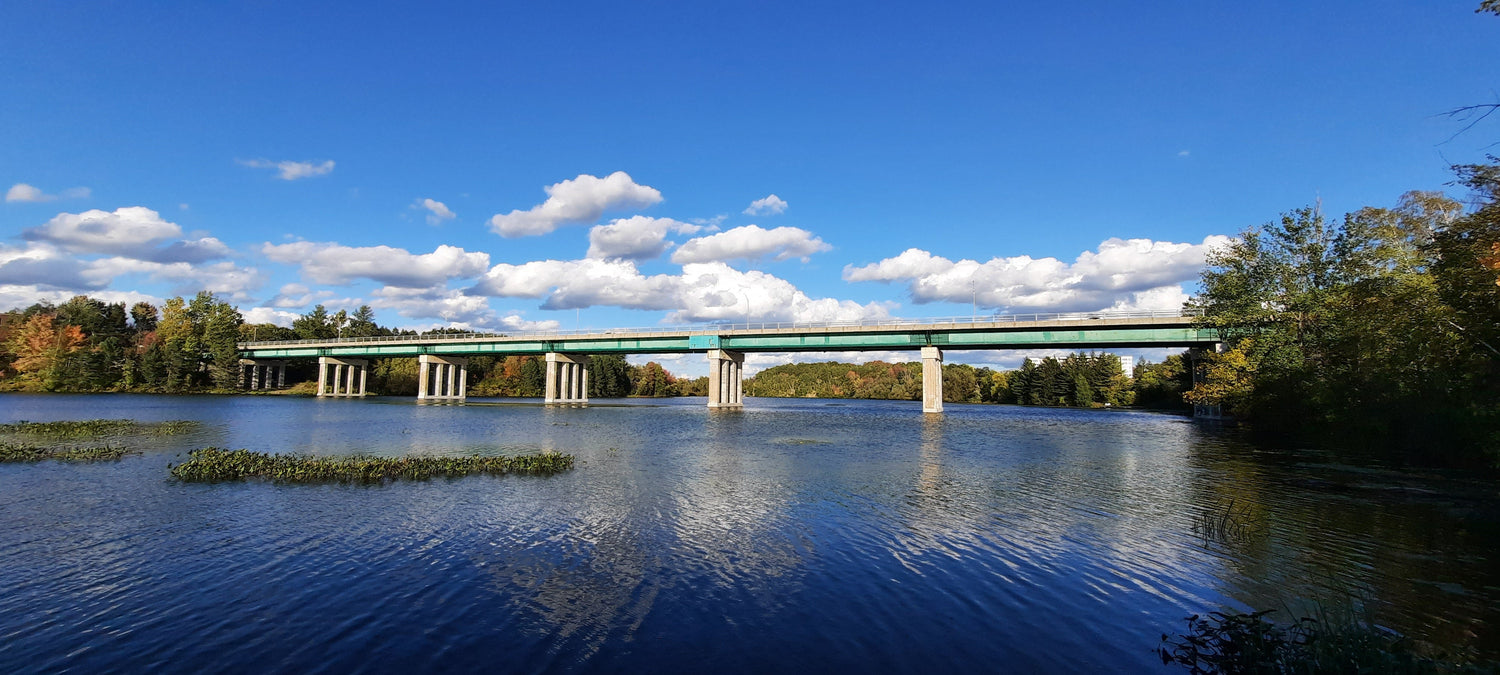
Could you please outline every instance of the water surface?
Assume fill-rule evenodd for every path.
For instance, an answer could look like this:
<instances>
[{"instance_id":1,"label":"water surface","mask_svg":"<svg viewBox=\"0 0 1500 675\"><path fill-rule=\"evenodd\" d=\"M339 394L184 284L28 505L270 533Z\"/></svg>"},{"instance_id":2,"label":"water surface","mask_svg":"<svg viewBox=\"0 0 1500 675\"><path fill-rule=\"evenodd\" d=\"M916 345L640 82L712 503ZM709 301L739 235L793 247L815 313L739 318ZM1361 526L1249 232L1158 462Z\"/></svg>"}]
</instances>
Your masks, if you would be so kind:
<instances>
[{"instance_id":1,"label":"water surface","mask_svg":"<svg viewBox=\"0 0 1500 675\"><path fill-rule=\"evenodd\" d=\"M1270 453L1185 418L1145 413L950 405L943 416L923 416L915 403L750 399L744 411L709 411L701 399L599 402L584 409L476 399L467 405L419 405L407 399L327 400L266 396L216 397L4 395L0 421L111 418L201 420L203 429L189 436L144 440L145 452L117 463L0 465L0 672L331 672L459 669L525 672L766 671L1162 671L1152 648L1187 615L1222 608L1296 607L1298 597L1354 597L1385 625L1446 647L1495 658L1500 579L1490 562L1500 544L1493 488L1450 476L1410 477L1322 462L1316 455ZM511 454L553 449L578 456L576 470L554 477L475 477L373 486L176 483L166 465L205 445L315 454ZM1205 538L1193 526L1201 512L1232 503L1245 530L1229 540Z\"/></svg>"}]
</instances>

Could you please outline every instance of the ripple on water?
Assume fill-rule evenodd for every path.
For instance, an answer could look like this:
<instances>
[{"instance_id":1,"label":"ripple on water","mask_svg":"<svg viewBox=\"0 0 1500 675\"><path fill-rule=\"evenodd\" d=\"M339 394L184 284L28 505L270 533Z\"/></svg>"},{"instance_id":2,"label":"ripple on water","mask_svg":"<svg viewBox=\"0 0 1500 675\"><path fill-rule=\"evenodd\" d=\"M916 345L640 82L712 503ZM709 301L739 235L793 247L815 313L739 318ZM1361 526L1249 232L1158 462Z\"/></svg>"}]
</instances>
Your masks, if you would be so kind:
<instances>
[{"instance_id":1,"label":"ripple on water","mask_svg":"<svg viewBox=\"0 0 1500 675\"><path fill-rule=\"evenodd\" d=\"M1438 477L1422 484L1259 452L1228 435L1164 415L955 405L941 418L919 415L909 403L752 400L747 410L710 413L698 401L624 402L581 409L515 405L416 406L401 400L329 401L267 397L8 397L0 418L118 417L203 420L190 437L154 440L144 453L109 465L0 465L0 671L134 671L677 670L765 671L1156 670L1151 648L1186 615L1227 606L1274 607L1298 597L1358 592L1386 625L1449 645L1495 655L1500 581L1487 563L1500 545L1493 502L1443 500L1452 483ZM484 477L376 486L188 485L166 480L166 465L200 445L328 454L484 454L557 450L577 455L576 471L557 477ZM1194 520L1229 503L1246 522L1232 539L1203 537Z\"/></svg>"}]
</instances>

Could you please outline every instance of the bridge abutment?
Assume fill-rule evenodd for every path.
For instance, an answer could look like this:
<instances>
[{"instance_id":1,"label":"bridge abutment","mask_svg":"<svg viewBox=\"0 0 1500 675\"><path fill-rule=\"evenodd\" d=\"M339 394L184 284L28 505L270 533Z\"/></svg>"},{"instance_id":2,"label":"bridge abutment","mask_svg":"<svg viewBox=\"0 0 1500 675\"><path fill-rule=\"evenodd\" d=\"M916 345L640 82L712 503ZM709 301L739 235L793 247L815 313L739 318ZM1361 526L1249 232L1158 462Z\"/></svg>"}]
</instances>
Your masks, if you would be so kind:
<instances>
[{"instance_id":1,"label":"bridge abutment","mask_svg":"<svg viewBox=\"0 0 1500 675\"><path fill-rule=\"evenodd\" d=\"M424 354L419 356L419 377L417 399L421 401L433 400L438 401L462 401L466 399L466 387L468 358Z\"/></svg>"},{"instance_id":2,"label":"bridge abutment","mask_svg":"<svg viewBox=\"0 0 1500 675\"><path fill-rule=\"evenodd\" d=\"M708 408L743 408L743 367L744 353L718 349L708 350L709 371Z\"/></svg>"},{"instance_id":3,"label":"bridge abutment","mask_svg":"<svg viewBox=\"0 0 1500 675\"><path fill-rule=\"evenodd\" d=\"M548 352L545 357L546 363L544 404L588 404L589 360L587 356L579 356L556 352Z\"/></svg>"},{"instance_id":4,"label":"bridge abutment","mask_svg":"<svg viewBox=\"0 0 1500 675\"><path fill-rule=\"evenodd\" d=\"M318 397L364 397L366 392L368 361L364 359L349 359L324 356L319 358Z\"/></svg>"},{"instance_id":5,"label":"bridge abutment","mask_svg":"<svg viewBox=\"0 0 1500 675\"><path fill-rule=\"evenodd\" d=\"M929 346L921 348L921 353L923 369L923 413L943 413L943 355L941 349Z\"/></svg>"}]
</instances>

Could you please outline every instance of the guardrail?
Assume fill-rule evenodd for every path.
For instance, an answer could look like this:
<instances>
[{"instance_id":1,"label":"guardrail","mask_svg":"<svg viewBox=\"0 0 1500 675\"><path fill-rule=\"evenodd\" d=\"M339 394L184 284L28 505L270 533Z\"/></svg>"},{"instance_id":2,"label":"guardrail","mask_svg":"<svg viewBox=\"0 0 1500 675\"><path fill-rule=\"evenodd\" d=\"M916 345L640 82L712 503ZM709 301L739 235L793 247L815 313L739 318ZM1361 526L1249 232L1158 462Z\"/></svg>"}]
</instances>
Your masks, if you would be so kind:
<instances>
[{"instance_id":1,"label":"guardrail","mask_svg":"<svg viewBox=\"0 0 1500 675\"><path fill-rule=\"evenodd\" d=\"M824 322L774 322L701 324L672 327L588 329L542 331L525 331L417 334L340 338L240 342L238 348L308 344L359 344L389 342L432 341L445 342L503 338L544 339L553 337L562 338L585 335L594 336L644 336L695 333L719 333L739 331L834 328L895 327L995 324L1052 321L1146 318L1183 318L1199 316L1201 311L1168 311L1083 312L1065 313L999 314L979 316L928 318L901 318Z\"/></svg>"}]
</instances>

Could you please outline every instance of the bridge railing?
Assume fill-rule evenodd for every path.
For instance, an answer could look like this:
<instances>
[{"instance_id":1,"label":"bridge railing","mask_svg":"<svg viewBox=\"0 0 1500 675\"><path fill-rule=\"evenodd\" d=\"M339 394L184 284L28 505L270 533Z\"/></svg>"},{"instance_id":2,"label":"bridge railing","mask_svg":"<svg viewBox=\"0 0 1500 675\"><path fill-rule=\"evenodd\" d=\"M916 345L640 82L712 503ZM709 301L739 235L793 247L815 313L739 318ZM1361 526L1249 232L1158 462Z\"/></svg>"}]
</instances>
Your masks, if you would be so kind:
<instances>
[{"instance_id":1,"label":"bridge railing","mask_svg":"<svg viewBox=\"0 0 1500 675\"><path fill-rule=\"evenodd\" d=\"M648 336L668 334L794 329L894 327L994 324L1143 318L1183 318L1201 315L1198 311L1178 310L1174 311L1131 311L976 315L955 317L866 319L849 321L713 323L662 327L557 330L454 333L240 342L238 346L243 349L257 346L337 343L346 344L422 341L427 342L468 341L478 339L509 338L544 339L552 337L595 336Z\"/></svg>"}]
</instances>

